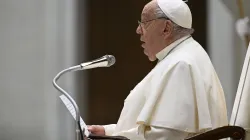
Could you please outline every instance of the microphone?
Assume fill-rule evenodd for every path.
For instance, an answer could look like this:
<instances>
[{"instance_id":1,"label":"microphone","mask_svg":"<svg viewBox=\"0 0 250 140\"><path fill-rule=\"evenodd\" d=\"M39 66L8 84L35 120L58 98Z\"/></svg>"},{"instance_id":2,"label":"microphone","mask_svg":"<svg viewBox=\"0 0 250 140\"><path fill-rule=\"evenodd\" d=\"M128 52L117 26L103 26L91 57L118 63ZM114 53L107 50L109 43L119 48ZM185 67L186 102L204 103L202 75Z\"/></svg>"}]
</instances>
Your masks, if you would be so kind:
<instances>
[{"instance_id":1,"label":"microphone","mask_svg":"<svg viewBox=\"0 0 250 140\"><path fill-rule=\"evenodd\" d=\"M112 55L106 55L102 57L91 61L89 62L82 63L79 65L74 66L67 69L71 69L72 72L72 70L74 71L83 70L95 68L100 67L108 67L112 66L115 62L116 60L114 56Z\"/></svg>"},{"instance_id":2,"label":"microphone","mask_svg":"<svg viewBox=\"0 0 250 140\"><path fill-rule=\"evenodd\" d=\"M90 69L100 67L108 67L112 66L115 62L116 60L114 56L112 55L106 55L102 57L89 62L79 64L81 65L81 70L88 69Z\"/></svg>"},{"instance_id":3,"label":"microphone","mask_svg":"<svg viewBox=\"0 0 250 140\"><path fill-rule=\"evenodd\" d=\"M82 70L95 68L100 67L108 67L112 66L115 62L115 57L111 55L106 55L102 57L89 62L83 63L82 63L79 65L73 66L63 70L56 75L53 80L53 84L56 89L66 96L71 103L72 103L75 110L76 115L75 124L76 136L76 140L80 140L80 137L84 138L83 137L84 133L83 135L82 131L85 132L85 130L81 130L80 119L80 112L78 107L76 103L72 97L63 89L56 83L59 78L64 74L68 72Z\"/></svg>"}]
</instances>

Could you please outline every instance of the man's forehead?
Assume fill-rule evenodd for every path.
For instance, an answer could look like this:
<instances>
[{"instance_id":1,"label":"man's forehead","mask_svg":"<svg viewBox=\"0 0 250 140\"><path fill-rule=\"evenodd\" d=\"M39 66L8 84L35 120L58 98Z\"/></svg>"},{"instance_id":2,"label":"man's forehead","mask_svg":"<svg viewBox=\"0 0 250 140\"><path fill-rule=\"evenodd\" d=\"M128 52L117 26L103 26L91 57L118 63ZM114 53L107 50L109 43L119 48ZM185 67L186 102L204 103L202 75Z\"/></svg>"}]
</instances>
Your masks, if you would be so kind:
<instances>
[{"instance_id":1,"label":"man's forehead","mask_svg":"<svg viewBox=\"0 0 250 140\"><path fill-rule=\"evenodd\" d=\"M147 12L143 11L141 15L142 19L143 18L149 17L149 14Z\"/></svg>"},{"instance_id":2,"label":"man's forehead","mask_svg":"<svg viewBox=\"0 0 250 140\"><path fill-rule=\"evenodd\" d=\"M154 7L153 6L155 5L152 5L156 3L151 2L149 3L148 4L144 6L141 16L142 17L150 17L154 15Z\"/></svg>"}]
</instances>

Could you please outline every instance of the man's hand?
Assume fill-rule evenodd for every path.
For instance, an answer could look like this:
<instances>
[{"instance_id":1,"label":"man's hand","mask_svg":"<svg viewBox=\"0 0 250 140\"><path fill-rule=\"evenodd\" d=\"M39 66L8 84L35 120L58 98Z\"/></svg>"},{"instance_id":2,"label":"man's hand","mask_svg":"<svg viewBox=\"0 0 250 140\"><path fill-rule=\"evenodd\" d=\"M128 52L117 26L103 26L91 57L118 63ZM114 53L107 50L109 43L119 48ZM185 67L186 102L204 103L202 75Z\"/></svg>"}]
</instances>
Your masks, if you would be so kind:
<instances>
[{"instance_id":1,"label":"man's hand","mask_svg":"<svg viewBox=\"0 0 250 140\"><path fill-rule=\"evenodd\" d=\"M88 126L88 130L93 134L101 135L105 135L105 130L103 126L99 125L90 125L92 126Z\"/></svg>"}]
</instances>

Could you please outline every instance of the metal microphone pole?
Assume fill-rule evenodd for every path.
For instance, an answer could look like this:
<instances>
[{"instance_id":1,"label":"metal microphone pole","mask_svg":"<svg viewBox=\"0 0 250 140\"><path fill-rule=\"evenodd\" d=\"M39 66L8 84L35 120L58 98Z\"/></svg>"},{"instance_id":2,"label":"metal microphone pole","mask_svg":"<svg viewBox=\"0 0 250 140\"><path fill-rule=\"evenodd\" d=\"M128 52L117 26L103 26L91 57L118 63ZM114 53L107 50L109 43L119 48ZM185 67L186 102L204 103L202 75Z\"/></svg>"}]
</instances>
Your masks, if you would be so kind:
<instances>
[{"instance_id":1,"label":"metal microphone pole","mask_svg":"<svg viewBox=\"0 0 250 140\"><path fill-rule=\"evenodd\" d=\"M81 129L80 122L80 112L78 107L75 101L74 100L67 92L57 85L56 81L64 74L68 72L81 70L85 69L89 69L99 67L108 67L112 66L115 62L115 57L111 55L106 55L98 59L91 61L92 62L83 63L79 65L74 66L63 70L57 74L53 80L53 83L54 87L67 97L71 103L72 103L76 113L75 125L76 133L76 140L80 140L81 135L83 140L85 136L85 132L84 127L82 131Z\"/></svg>"},{"instance_id":2,"label":"metal microphone pole","mask_svg":"<svg viewBox=\"0 0 250 140\"><path fill-rule=\"evenodd\" d=\"M78 107L75 101L74 100L67 92L57 85L56 81L64 74L68 72L80 70L81 69L81 65L76 65L78 66L74 66L63 70L57 74L53 80L53 83L54 87L67 97L69 100L73 105L75 109L76 115L75 123L76 135L76 140L80 140L81 133L83 134L83 137L85 137L84 134L85 130L82 131L79 124L80 124L80 112ZM81 130L82 132L80 132Z\"/></svg>"}]
</instances>

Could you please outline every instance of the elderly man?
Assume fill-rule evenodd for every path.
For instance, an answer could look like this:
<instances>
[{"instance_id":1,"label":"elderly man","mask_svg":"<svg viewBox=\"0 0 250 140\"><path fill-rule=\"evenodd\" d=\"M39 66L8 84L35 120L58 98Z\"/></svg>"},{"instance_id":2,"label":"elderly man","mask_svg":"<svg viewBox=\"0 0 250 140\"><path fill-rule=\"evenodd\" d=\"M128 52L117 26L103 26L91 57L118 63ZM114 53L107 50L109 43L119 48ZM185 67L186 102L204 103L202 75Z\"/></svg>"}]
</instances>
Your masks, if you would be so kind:
<instances>
[{"instance_id":1,"label":"elderly man","mask_svg":"<svg viewBox=\"0 0 250 140\"><path fill-rule=\"evenodd\" d=\"M189 7L181 0L153 0L146 5L143 10L141 16L141 20L136 31L140 36L144 50L150 61L154 61L158 59L158 63L152 71L133 89L125 100L123 109L117 124L106 125L104 126L94 125L89 127L89 131L95 134L106 135L117 135L124 136L132 140L181 140L201 132L228 124L224 93L219 80L207 53L203 49L191 36L193 32L192 25L192 16Z\"/></svg>"}]
</instances>

